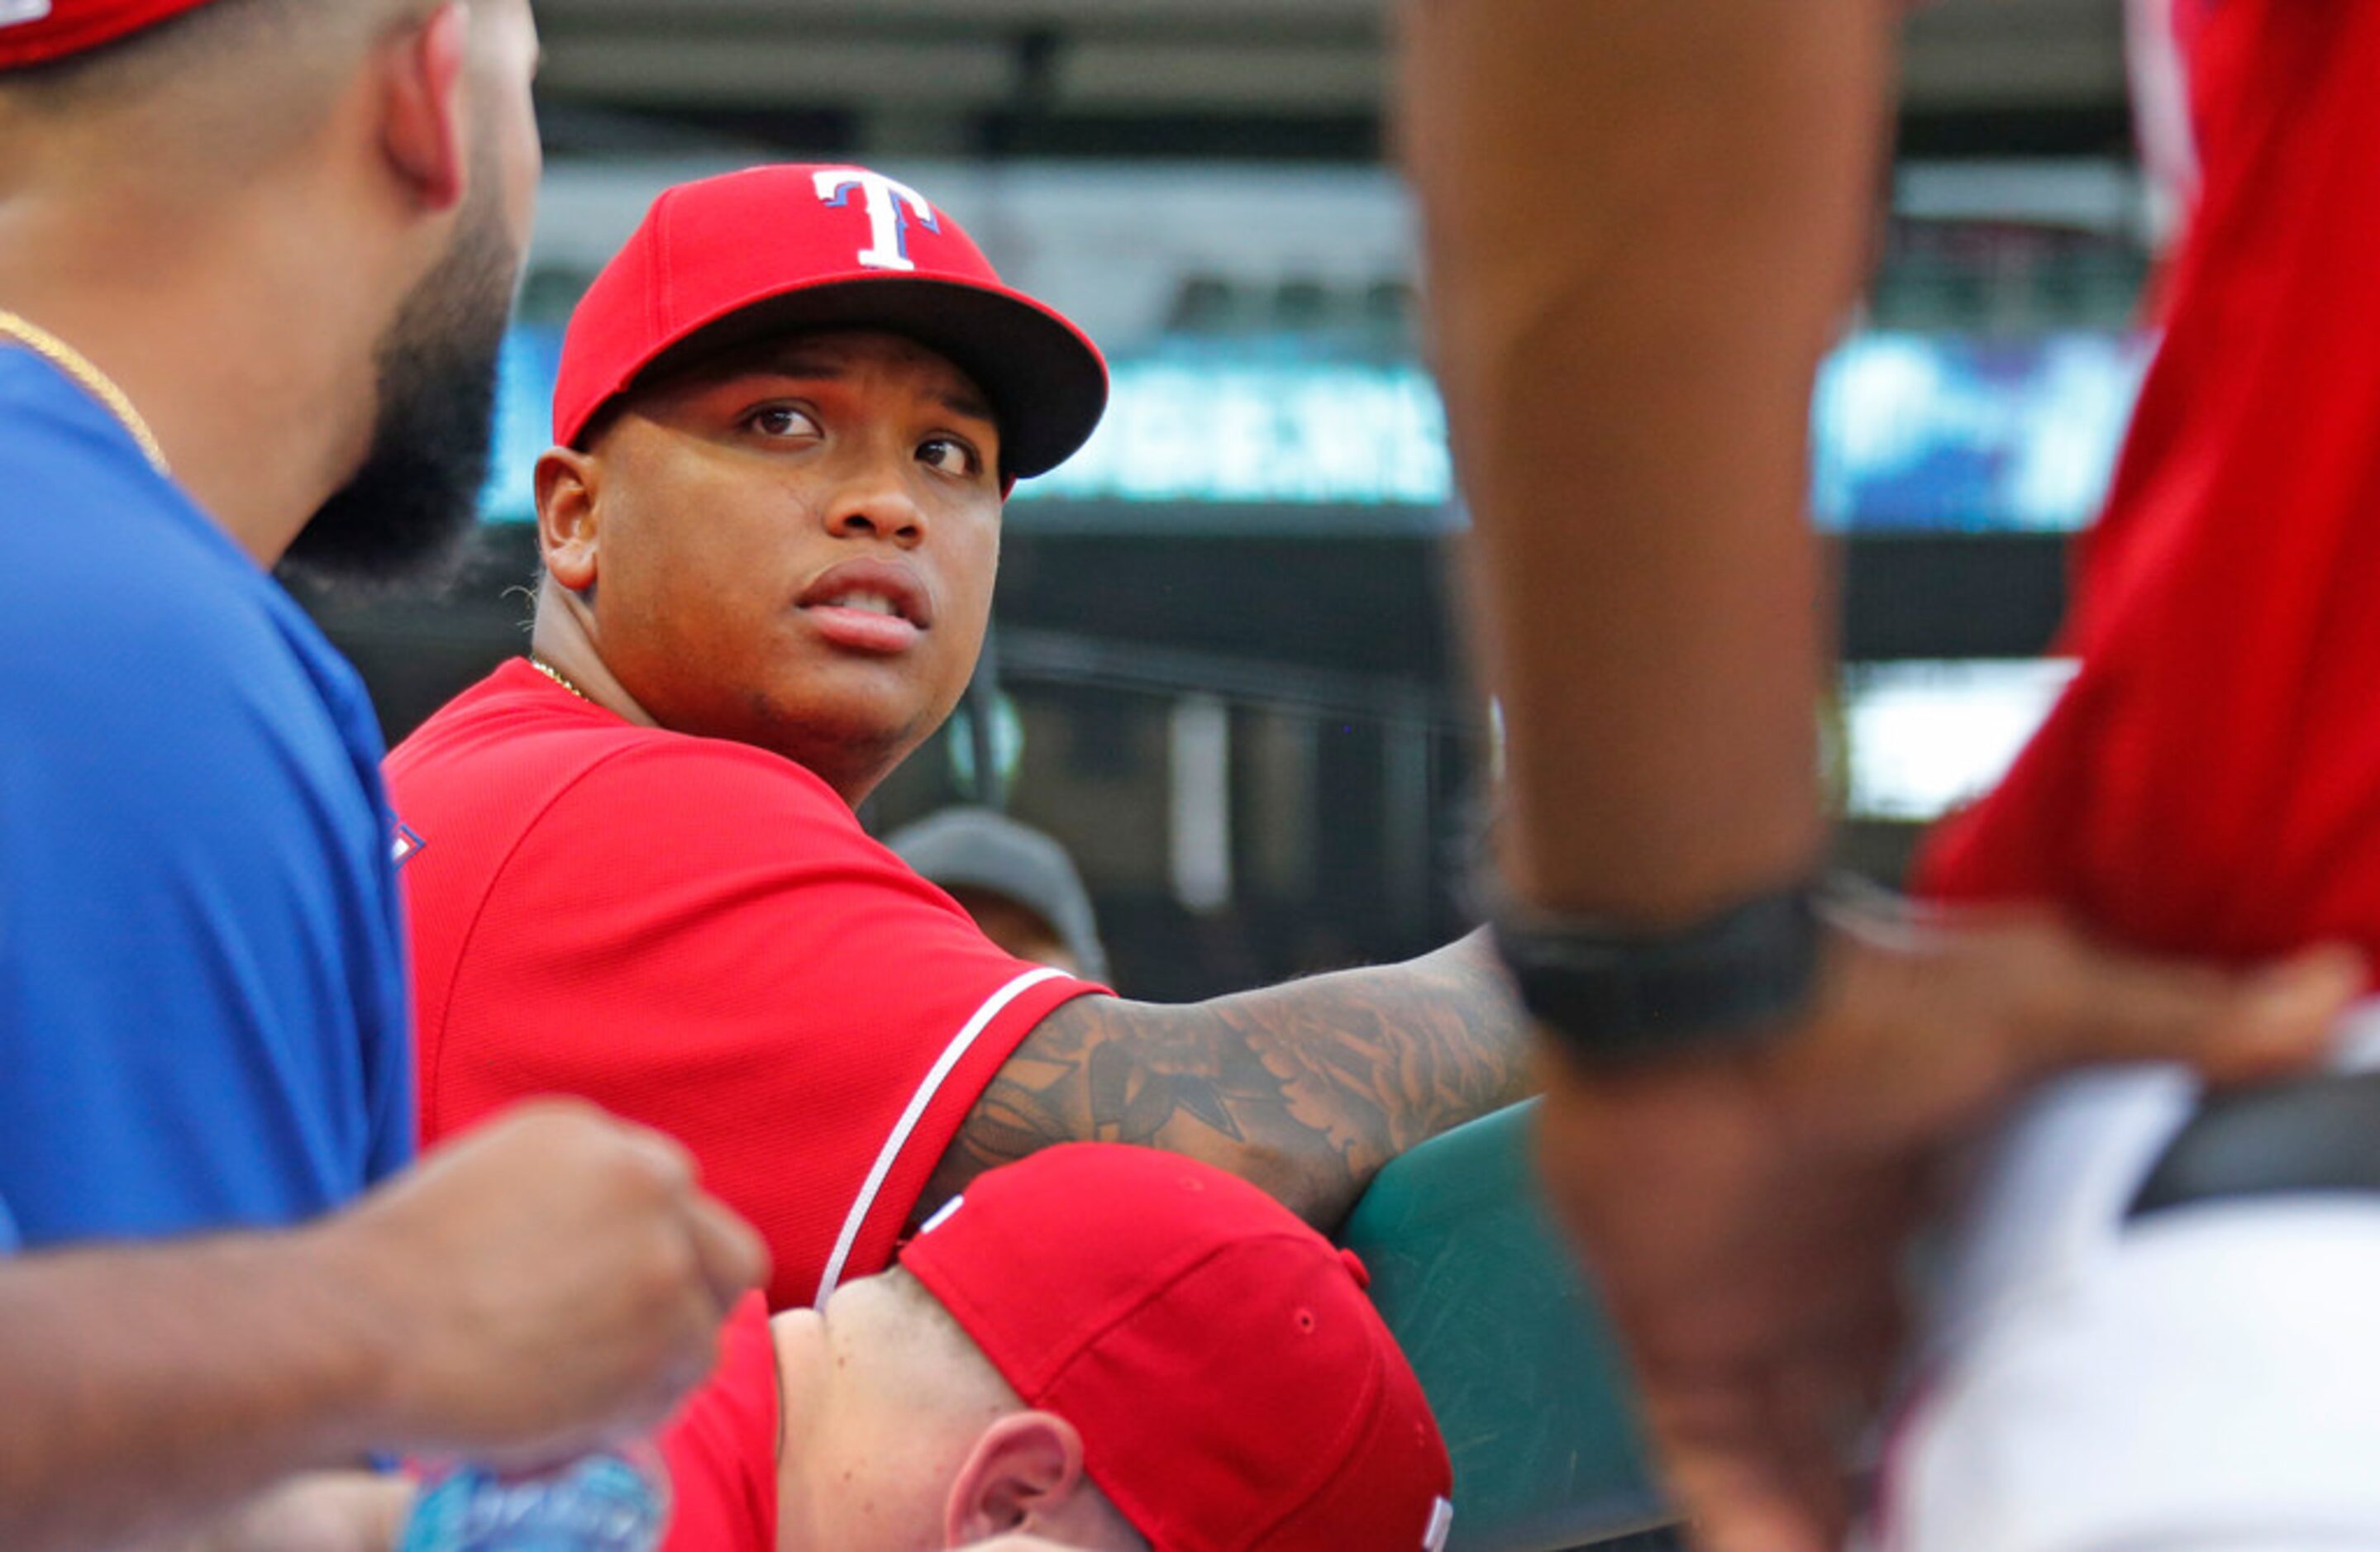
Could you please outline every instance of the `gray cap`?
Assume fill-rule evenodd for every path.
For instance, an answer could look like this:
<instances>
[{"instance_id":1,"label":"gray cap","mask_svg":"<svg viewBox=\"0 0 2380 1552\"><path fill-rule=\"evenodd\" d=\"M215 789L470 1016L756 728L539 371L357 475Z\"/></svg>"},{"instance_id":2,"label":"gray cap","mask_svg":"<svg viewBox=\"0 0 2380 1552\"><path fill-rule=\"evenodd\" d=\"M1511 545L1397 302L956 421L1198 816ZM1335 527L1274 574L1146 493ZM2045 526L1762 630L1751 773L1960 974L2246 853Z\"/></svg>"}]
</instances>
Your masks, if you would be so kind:
<instances>
[{"instance_id":1,"label":"gray cap","mask_svg":"<svg viewBox=\"0 0 2380 1552\"><path fill-rule=\"evenodd\" d=\"M1062 844L1047 834L988 808L962 806L943 810L886 836L883 843L921 876L945 890L972 889L1011 899L1046 920L1073 956L1084 979L1104 982L1108 973L1089 896L1073 862Z\"/></svg>"}]
</instances>

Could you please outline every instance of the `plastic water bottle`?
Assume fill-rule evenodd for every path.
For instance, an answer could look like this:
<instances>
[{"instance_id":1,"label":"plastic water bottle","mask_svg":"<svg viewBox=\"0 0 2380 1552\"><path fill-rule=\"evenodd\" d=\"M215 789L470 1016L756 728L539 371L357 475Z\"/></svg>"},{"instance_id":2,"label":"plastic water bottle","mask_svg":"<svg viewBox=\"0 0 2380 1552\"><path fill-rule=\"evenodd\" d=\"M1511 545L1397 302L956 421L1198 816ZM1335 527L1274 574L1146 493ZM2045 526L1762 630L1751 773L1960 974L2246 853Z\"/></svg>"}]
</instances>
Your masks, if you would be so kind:
<instances>
[{"instance_id":1,"label":"plastic water bottle","mask_svg":"<svg viewBox=\"0 0 2380 1552\"><path fill-rule=\"evenodd\" d=\"M656 1452L647 1446L587 1455L562 1466L529 1474L503 1473L468 1461L446 1464L425 1476L397 1552L658 1552L666 1526L669 1503L668 1475Z\"/></svg>"}]
</instances>

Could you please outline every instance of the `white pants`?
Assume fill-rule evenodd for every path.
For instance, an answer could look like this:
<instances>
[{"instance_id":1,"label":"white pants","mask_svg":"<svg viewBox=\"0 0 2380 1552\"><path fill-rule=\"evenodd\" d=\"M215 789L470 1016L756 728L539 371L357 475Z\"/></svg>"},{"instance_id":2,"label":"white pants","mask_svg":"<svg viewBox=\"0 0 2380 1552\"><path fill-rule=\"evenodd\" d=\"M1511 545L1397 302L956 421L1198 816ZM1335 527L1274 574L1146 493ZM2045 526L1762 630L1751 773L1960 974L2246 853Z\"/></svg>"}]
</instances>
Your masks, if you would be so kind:
<instances>
[{"instance_id":1,"label":"white pants","mask_svg":"<svg viewBox=\"0 0 2380 1552\"><path fill-rule=\"evenodd\" d=\"M1964 1219L1912 1399L1888 1446L1876 1541L1889 1552L2307 1552L2380 1547L2380 1192L2230 1198L2123 1221L2131 1197L2191 1109L2192 1087L2182 1074L2162 1070L2098 1074L2064 1084L2010 1131ZM2344 1065L2367 1066L2375 1020L2368 1003L2356 1019Z\"/></svg>"}]
</instances>

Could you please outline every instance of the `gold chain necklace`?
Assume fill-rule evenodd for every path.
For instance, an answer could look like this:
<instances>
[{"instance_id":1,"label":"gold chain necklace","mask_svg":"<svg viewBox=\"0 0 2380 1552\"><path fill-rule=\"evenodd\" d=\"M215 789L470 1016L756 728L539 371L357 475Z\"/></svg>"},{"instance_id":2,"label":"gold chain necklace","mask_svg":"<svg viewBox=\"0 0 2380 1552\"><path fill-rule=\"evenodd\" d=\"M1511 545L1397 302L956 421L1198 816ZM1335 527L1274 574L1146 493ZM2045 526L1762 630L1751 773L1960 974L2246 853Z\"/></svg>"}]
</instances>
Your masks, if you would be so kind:
<instances>
[{"instance_id":1,"label":"gold chain necklace","mask_svg":"<svg viewBox=\"0 0 2380 1552\"><path fill-rule=\"evenodd\" d=\"M589 704L595 704L593 698L554 667L540 658L533 654L528 659L533 667L566 691Z\"/></svg>"},{"instance_id":2,"label":"gold chain necklace","mask_svg":"<svg viewBox=\"0 0 2380 1552\"><path fill-rule=\"evenodd\" d=\"M114 415L138 444L153 469L162 476L171 475L164 452L149 426L124 392L86 358L55 335L14 313L0 309L0 338L15 339L49 361L70 377Z\"/></svg>"}]
</instances>

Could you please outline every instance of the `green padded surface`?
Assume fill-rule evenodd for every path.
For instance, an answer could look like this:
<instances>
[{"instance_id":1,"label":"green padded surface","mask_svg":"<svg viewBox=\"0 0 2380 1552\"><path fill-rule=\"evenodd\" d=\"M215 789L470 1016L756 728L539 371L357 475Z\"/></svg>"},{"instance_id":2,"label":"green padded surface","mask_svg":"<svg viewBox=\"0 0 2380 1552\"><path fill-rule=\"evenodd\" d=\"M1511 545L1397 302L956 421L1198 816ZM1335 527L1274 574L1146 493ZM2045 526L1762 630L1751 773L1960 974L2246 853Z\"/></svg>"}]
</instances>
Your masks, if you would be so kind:
<instances>
[{"instance_id":1,"label":"green padded surface","mask_svg":"<svg viewBox=\"0 0 2380 1552\"><path fill-rule=\"evenodd\" d=\"M1549 1218L1529 1166L1534 1103L1499 1112L1419 1146L1381 1171L1348 1223L1343 1241L1365 1259L1372 1274L1371 1292L1432 1400L1453 1458L1457 1510L1452 1546L1469 1552L1537 1552L1584 1546L1661 1521L1649 1458L1633 1421L1624 1365L1594 1298Z\"/></svg>"}]
</instances>

